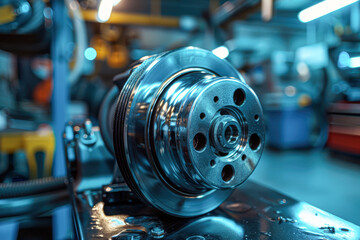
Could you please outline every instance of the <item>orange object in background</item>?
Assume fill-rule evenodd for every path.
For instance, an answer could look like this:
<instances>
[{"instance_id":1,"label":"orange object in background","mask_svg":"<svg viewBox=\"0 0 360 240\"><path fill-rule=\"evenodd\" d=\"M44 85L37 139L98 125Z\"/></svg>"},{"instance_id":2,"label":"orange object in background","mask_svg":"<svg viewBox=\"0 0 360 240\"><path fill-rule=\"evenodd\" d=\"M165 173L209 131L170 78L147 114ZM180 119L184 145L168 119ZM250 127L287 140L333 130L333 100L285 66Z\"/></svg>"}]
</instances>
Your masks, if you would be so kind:
<instances>
[{"instance_id":1,"label":"orange object in background","mask_svg":"<svg viewBox=\"0 0 360 240\"><path fill-rule=\"evenodd\" d=\"M33 93L33 97L36 103L43 104L47 104L49 103L51 99L52 91L53 86L52 79L48 79L43 81L36 86L34 91Z\"/></svg>"},{"instance_id":2,"label":"orange object in background","mask_svg":"<svg viewBox=\"0 0 360 240\"><path fill-rule=\"evenodd\" d=\"M104 40L99 36L95 36L91 39L90 46L91 46L96 50L97 54L96 58L99 60L105 60L109 53L109 47L106 41Z\"/></svg>"},{"instance_id":3,"label":"orange object in background","mask_svg":"<svg viewBox=\"0 0 360 240\"><path fill-rule=\"evenodd\" d=\"M51 99L53 86L52 77L52 63L50 59L40 58L39 59L35 59L32 63L32 69L35 75L39 78L43 80L37 85L36 86L33 93L33 98L36 103L41 104L47 104L49 103Z\"/></svg>"},{"instance_id":4,"label":"orange object in background","mask_svg":"<svg viewBox=\"0 0 360 240\"><path fill-rule=\"evenodd\" d=\"M129 58L128 50L127 50L125 46L119 45L114 45L112 48L108 57L107 60L108 65L112 68L122 68L126 66L128 62Z\"/></svg>"}]
</instances>

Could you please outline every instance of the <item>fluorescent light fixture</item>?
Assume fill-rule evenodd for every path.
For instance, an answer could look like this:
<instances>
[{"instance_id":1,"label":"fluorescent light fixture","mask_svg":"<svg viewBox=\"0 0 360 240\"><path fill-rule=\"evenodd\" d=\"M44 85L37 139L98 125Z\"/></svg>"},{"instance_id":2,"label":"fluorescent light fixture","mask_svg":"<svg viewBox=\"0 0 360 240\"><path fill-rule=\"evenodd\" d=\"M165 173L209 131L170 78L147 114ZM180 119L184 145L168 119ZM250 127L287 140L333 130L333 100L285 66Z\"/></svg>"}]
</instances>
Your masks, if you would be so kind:
<instances>
[{"instance_id":1,"label":"fluorescent light fixture","mask_svg":"<svg viewBox=\"0 0 360 240\"><path fill-rule=\"evenodd\" d=\"M349 66L350 58L349 54L347 52L343 51L339 54L338 61L338 67L343 68L345 68Z\"/></svg>"},{"instance_id":2,"label":"fluorescent light fixture","mask_svg":"<svg viewBox=\"0 0 360 240\"><path fill-rule=\"evenodd\" d=\"M348 53L344 51L343 51L339 54L338 63L338 67L343 68L359 68L360 66L360 56L354 57L350 57Z\"/></svg>"},{"instance_id":3,"label":"fluorescent light fixture","mask_svg":"<svg viewBox=\"0 0 360 240\"><path fill-rule=\"evenodd\" d=\"M321 2L303 10L298 14L298 18L300 21L305 23L313 20L328 14L342 8L358 1L360 0L326 0Z\"/></svg>"},{"instance_id":4,"label":"fluorescent light fixture","mask_svg":"<svg viewBox=\"0 0 360 240\"><path fill-rule=\"evenodd\" d=\"M84 52L84 55L87 60L91 61L95 59L97 55L97 53L95 49L91 47L87 48Z\"/></svg>"},{"instance_id":5,"label":"fluorescent light fixture","mask_svg":"<svg viewBox=\"0 0 360 240\"><path fill-rule=\"evenodd\" d=\"M111 15L112 10L113 6L117 5L121 0L101 0L99 7L97 16L97 20L102 23L108 21Z\"/></svg>"},{"instance_id":6,"label":"fluorescent light fixture","mask_svg":"<svg viewBox=\"0 0 360 240\"><path fill-rule=\"evenodd\" d=\"M352 68L359 68L360 66L360 56L356 57L354 57L350 58L349 67Z\"/></svg>"},{"instance_id":7,"label":"fluorescent light fixture","mask_svg":"<svg viewBox=\"0 0 360 240\"><path fill-rule=\"evenodd\" d=\"M227 56L228 58L229 52L228 48L224 46L219 46L221 47L218 47L213 50L212 51L213 54L222 59L226 58Z\"/></svg>"}]
</instances>

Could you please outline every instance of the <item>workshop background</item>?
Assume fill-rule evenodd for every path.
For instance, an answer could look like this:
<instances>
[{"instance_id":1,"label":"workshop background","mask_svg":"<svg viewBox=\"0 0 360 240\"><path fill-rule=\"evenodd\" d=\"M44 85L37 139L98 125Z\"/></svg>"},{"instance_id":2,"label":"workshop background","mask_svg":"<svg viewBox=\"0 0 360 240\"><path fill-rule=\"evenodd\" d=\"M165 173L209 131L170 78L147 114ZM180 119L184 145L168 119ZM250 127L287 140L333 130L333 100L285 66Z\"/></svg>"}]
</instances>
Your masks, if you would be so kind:
<instances>
[{"instance_id":1,"label":"workshop background","mask_svg":"<svg viewBox=\"0 0 360 240\"><path fill-rule=\"evenodd\" d=\"M303 0L192 0L0 0L0 183L8 183L51 176L64 176L66 171L62 137L65 124L69 121L80 123L89 118L97 126L101 101L113 85L113 77L124 70L141 57L187 46L194 46L210 50L217 56L228 61L239 71L258 96L263 107L266 124L266 148L258 166L250 179L299 200L304 201L360 226L360 2L355 0L332 1L332 6L318 9L314 12L303 10L321 1ZM46 239L52 236L56 239L72 238L73 226L65 221L71 214L69 204L59 206L52 202L58 208L50 214L31 220L20 217L0 222L0 233L6 232L6 239ZM12 203L0 204L0 217ZM44 203L39 208L51 208Z\"/></svg>"}]
</instances>

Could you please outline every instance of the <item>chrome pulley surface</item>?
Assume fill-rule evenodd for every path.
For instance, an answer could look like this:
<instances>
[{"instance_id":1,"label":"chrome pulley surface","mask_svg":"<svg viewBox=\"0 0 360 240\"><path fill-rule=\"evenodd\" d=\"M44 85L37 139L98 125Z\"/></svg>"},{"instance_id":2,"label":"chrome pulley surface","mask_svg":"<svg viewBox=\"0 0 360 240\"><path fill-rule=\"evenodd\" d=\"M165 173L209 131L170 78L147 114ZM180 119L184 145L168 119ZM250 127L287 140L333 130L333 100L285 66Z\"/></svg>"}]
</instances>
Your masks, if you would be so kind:
<instances>
[{"instance_id":1,"label":"chrome pulley surface","mask_svg":"<svg viewBox=\"0 0 360 240\"><path fill-rule=\"evenodd\" d=\"M201 215L218 207L232 192L236 188L248 178L255 168L260 158L264 146L265 136L262 108L256 95L239 74L228 62L217 57L207 50L189 47L149 57L131 70L131 73L120 93L115 112L113 137L116 157L123 176L130 188L145 202L162 211L175 216L186 217Z\"/></svg>"}]
</instances>

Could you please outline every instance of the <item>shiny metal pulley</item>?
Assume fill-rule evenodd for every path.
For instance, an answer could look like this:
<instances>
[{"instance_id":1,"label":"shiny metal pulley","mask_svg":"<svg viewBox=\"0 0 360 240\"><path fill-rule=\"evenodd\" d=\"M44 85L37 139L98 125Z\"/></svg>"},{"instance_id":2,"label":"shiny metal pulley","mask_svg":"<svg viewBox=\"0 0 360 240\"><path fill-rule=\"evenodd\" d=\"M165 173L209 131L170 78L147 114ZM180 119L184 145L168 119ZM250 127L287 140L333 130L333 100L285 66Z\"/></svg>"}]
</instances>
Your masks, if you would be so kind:
<instances>
[{"instance_id":1,"label":"shiny metal pulley","mask_svg":"<svg viewBox=\"0 0 360 240\"><path fill-rule=\"evenodd\" d=\"M144 202L168 214L181 217L191 217L206 213L216 208L229 197L233 190L246 180L254 170L259 161L264 147L265 133L263 114L260 103L255 93L245 82L242 76L228 62L217 57L210 52L199 48L188 47L141 59L129 72L121 87L117 103L109 116L113 123L109 131L113 132L113 149L121 172L126 182L133 192Z\"/></svg>"}]
</instances>

